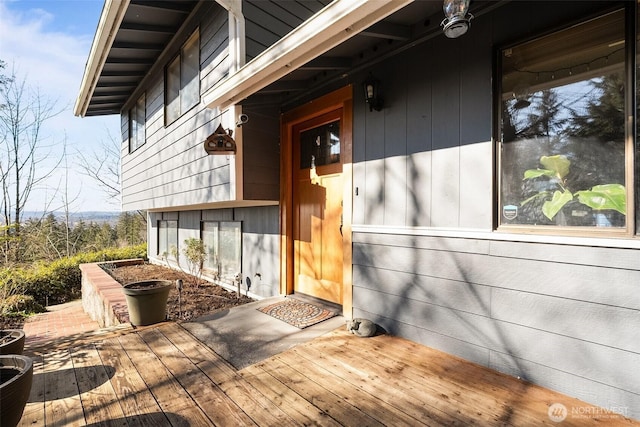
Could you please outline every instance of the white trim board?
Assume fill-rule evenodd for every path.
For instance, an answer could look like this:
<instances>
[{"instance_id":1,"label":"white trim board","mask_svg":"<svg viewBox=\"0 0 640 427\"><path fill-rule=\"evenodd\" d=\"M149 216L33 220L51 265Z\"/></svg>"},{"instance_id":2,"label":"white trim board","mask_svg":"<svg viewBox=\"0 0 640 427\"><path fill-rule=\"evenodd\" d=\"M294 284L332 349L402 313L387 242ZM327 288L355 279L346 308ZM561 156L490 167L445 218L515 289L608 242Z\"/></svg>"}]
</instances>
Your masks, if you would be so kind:
<instances>
[{"instance_id":1,"label":"white trim board","mask_svg":"<svg viewBox=\"0 0 640 427\"><path fill-rule=\"evenodd\" d=\"M203 95L203 101L210 108L218 107L222 108L239 102L343 42L415 0L335 0L303 23L230 76L212 88Z\"/></svg>"}]
</instances>

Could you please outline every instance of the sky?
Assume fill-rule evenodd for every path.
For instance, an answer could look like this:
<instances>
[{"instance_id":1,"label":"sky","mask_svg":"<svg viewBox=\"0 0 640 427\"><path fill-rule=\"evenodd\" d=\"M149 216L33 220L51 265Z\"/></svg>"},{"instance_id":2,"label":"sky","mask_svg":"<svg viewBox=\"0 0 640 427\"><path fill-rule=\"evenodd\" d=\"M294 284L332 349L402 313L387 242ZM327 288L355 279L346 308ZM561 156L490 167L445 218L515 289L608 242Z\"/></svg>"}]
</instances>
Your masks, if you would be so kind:
<instances>
[{"instance_id":1,"label":"sky","mask_svg":"<svg viewBox=\"0 0 640 427\"><path fill-rule=\"evenodd\" d=\"M85 66L103 6L104 0L0 0L0 59L6 63L5 75L14 70L18 80L25 80L29 87L39 89L42 98L53 102L61 113L43 124L42 143L52 147L50 158L62 152L66 140L66 150L69 155L67 163L69 169L67 192L71 212L98 211L120 211L120 203L107 197L92 179L79 173L77 153L81 152L90 157L91 153L102 151L100 147L119 136L120 119L118 115L80 118L73 115L73 107L78 94ZM54 188L59 187L65 175L61 166L45 185L34 190L27 203L26 210L42 211L47 205L49 210L54 210L66 204L61 194L54 195Z\"/></svg>"}]
</instances>

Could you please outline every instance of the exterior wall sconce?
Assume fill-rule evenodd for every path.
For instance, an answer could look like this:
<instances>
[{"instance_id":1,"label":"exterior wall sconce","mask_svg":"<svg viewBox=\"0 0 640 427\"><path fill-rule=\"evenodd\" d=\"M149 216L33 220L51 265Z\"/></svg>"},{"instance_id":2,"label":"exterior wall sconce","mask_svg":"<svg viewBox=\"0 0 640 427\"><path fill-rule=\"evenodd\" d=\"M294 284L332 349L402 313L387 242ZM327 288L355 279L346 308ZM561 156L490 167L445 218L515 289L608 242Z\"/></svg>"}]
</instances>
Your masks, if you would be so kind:
<instances>
[{"instance_id":1,"label":"exterior wall sconce","mask_svg":"<svg viewBox=\"0 0 640 427\"><path fill-rule=\"evenodd\" d=\"M445 19L441 23L445 35L449 38L456 38L466 33L470 27L473 14L467 13L470 1L471 0L444 0L443 9L445 15Z\"/></svg>"},{"instance_id":2,"label":"exterior wall sconce","mask_svg":"<svg viewBox=\"0 0 640 427\"><path fill-rule=\"evenodd\" d=\"M207 154L236 154L236 144L232 136L233 131L231 130L225 131L220 124L215 132L204 140L204 148Z\"/></svg>"},{"instance_id":3,"label":"exterior wall sconce","mask_svg":"<svg viewBox=\"0 0 640 427\"><path fill-rule=\"evenodd\" d=\"M369 104L370 111L377 110L375 111L380 111L383 107L384 102L380 95L379 91L380 87L380 82L370 73L366 80L364 81L363 85L365 96L365 100L367 104Z\"/></svg>"}]
</instances>

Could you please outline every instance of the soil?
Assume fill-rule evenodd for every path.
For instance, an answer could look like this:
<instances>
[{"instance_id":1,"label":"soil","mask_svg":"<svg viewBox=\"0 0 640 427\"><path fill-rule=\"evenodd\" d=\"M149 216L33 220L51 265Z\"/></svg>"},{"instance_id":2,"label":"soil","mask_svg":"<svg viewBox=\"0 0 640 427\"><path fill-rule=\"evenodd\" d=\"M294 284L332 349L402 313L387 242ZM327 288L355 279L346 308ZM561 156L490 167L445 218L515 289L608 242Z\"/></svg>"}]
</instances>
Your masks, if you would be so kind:
<instances>
[{"instance_id":1,"label":"soil","mask_svg":"<svg viewBox=\"0 0 640 427\"><path fill-rule=\"evenodd\" d=\"M124 266L109 270L110 274L121 284L149 280L170 280L174 282L178 279L183 279L182 291L179 293L176 287L172 287L168 300L167 307L168 319L181 322L196 319L202 316L214 313L218 311L234 307L254 301L253 299L241 294L238 298L237 292L229 291L223 287L203 280L197 281L197 278L186 273L163 266L151 264L140 264L136 265Z\"/></svg>"}]
</instances>

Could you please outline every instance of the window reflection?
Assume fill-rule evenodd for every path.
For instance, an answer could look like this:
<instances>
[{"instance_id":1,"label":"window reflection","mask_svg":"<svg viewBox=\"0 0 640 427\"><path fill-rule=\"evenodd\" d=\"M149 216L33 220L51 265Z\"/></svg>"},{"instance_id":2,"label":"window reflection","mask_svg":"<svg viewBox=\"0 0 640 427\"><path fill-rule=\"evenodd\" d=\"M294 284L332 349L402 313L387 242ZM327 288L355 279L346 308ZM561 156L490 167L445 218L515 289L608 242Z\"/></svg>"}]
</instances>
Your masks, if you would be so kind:
<instances>
[{"instance_id":1,"label":"window reflection","mask_svg":"<svg viewBox=\"0 0 640 427\"><path fill-rule=\"evenodd\" d=\"M500 180L501 224L603 227L626 227L625 150L624 102L626 93L624 71L624 12L618 11L546 37L501 51L502 69Z\"/></svg>"}]
</instances>

